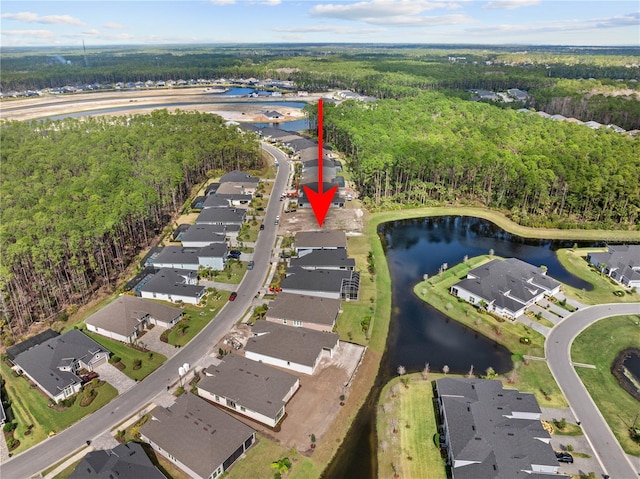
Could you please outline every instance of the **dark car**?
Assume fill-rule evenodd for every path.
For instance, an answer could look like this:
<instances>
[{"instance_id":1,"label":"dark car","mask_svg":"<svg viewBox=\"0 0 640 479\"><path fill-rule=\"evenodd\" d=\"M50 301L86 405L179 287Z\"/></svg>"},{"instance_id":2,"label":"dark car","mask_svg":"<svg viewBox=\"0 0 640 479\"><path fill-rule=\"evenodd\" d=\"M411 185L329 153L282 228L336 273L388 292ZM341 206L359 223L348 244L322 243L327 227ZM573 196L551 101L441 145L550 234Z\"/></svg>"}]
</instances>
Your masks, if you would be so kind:
<instances>
[{"instance_id":1,"label":"dark car","mask_svg":"<svg viewBox=\"0 0 640 479\"><path fill-rule=\"evenodd\" d=\"M83 383L84 382L88 382L94 379L99 377L99 375L97 372L93 371L81 377Z\"/></svg>"},{"instance_id":2,"label":"dark car","mask_svg":"<svg viewBox=\"0 0 640 479\"><path fill-rule=\"evenodd\" d=\"M291 258L291 255L287 253L284 253L284 252L280 254L280 257L284 259Z\"/></svg>"},{"instance_id":3,"label":"dark car","mask_svg":"<svg viewBox=\"0 0 640 479\"><path fill-rule=\"evenodd\" d=\"M564 452L556 452L556 457L558 461L559 462L564 463L568 463L572 464L574 462L573 457L571 454Z\"/></svg>"},{"instance_id":4,"label":"dark car","mask_svg":"<svg viewBox=\"0 0 640 479\"><path fill-rule=\"evenodd\" d=\"M237 259L240 258L241 254L241 251L237 250L231 250L230 252L229 250L228 256L231 258Z\"/></svg>"},{"instance_id":5,"label":"dark car","mask_svg":"<svg viewBox=\"0 0 640 479\"><path fill-rule=\"evenodd\" d=\"M265 229L265 225L263 224L260 225L260 230L264 230Z\"/></svg>"},{"instance_id":6,"label":"dark car","mask_svg":"<svg viewBox=\"0 0 640 479\"><path fill-rule=\"evenodd\" d=\"M262 194L258 193L257 192L254 196L257 198L262 198L263 196Z\"/></svg>"},{"instance_id":7,"label":"dark car","mask_svg":"<svg viewBox=\"0 0 640 479\"><path fill-rule=\"evenodd\" d=\"M232 292L229 297L229 301L233 301L235 300L237 296L237 292Z\"/></svg>"},{"instance_id":8,"label":"dark car","mask_svg":"<svg viewBox=\"0 0 640 479\"><path fill-rule=\"evenodd\" d=\"M254 267L254 262L253 260L248 262L247 267L248 270L252 270Z\"/></svg>"}]
</instances>

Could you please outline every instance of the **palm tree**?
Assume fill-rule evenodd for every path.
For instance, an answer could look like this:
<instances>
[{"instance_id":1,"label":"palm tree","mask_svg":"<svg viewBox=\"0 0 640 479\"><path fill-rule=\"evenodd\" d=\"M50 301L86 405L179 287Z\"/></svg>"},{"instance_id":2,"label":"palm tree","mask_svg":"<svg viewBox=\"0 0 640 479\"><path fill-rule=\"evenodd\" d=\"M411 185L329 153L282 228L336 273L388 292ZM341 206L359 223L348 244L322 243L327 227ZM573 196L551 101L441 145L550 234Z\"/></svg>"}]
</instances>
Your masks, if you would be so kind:
<instances>
[{"instance_id":1,"label":"palm tree","mask_svg":"<svg viewBox=\"0 0 640 479\"><path fill-rule=\"evenodd\" d=\"M290 469L292 465L288 457L284 457L272 463L271 464L271 468L276 470L277 472L276 476L284 477Z\"/></svg>"}]
</instances>

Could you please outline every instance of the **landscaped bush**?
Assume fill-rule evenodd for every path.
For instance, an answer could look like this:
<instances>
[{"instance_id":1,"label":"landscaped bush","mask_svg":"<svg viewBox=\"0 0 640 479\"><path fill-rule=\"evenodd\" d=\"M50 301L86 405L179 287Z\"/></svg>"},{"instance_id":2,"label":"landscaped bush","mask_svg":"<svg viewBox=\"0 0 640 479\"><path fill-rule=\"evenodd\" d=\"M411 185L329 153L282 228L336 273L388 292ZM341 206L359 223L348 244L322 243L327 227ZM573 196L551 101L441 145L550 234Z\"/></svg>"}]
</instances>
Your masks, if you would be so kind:
<instances>
[{"instance_id":1,"label":"landscaped bush","mask_svg":"<svg viewBox=\"0 0 640 479\"><path fill-rule=\"evenodd\" d=\"M10 451L16 448L20 445L20 441L12 437L10 437L6 439L7 446Z\"/></svg>"},{"instance_id":2,"label":"landscaped bush","mask_svg":"<svg viewBox=\"0 0 640 479\"><path fill-rule=\"evenodd\" d=\"M16 429L17 425L17 423L15 422L9 422L4 425L3 430L5 432L11 432Z\"/></svg>"},{"instance_id":3,"label":"landscaped bush","mask_svg":"<svg viewBox=\"0 0 640 479\"><path fill-rule=\"evenodd\" d=\"M114 355L109 360L109 362L114 363L114 364L119 362L121 361L121 357Z\"/></svg>"},{"instance_id":4,"label":"landscaped bush","mask_svg":"<svg viewBox=\"0 0 640 479\"><path fill-rule=\"evenodd\" d=\"M167 330L163 331L160 337L160 340L165 343L168 343L168 338L170 331L168 328Z\"/></svg>"},{"instance_id":5,"label":"landscaped bush","mask_svg":"<svg viewBox=\"0 0 640 479\"><path fill-rule=\"evenodd\" d=\"M72 407L75 402L76 398L76 395L73 395L73 396L63 399L61 402L62 405L67 408Z\"/></svg>"},{"instance_id":6,"label":"landscaped bush","mask_svg":"<svg viewBox=\"0 0 640 479\"><path fill-rule=\"evenodd\" d=\"M135 358L133 365L133 369L136 370L140 369L142 367L142 363L141 359L137 358L136 360Z\"/></svg>"}]
</instances>

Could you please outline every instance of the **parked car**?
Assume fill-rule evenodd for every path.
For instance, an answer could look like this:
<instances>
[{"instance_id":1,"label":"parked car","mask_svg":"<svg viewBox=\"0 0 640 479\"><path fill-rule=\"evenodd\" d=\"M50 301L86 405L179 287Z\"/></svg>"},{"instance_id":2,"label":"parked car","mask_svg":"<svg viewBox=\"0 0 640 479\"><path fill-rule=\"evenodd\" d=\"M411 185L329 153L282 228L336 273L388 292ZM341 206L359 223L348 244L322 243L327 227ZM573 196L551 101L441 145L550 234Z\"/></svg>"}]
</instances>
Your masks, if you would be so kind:
<instances>
[{"instance_id":1,"label":"parked car","mask_svg":"<svg viewBox=\"0 0 640 479\"><path fill-rule=\"evenodd\" d=\"M229 257L235 259L239 259L241 255L241 251L237 250L230 250L228 254Z\"/></svg>"},{"instance_id":2,"label":"parked car","mask_svg":"<svg viewBox=\"0 0 640 479\"><path fill-rule=\"evenodd\" d=\"M235 300L237 296L237 292L231 292L230 296L229 297L229 301L233 301Z\"/></svg>"},{"instance_id":3,"label":"parked car","mask_svg":"<svg viewBox=\"0 0 640 479\"><path fill-rule=\"evenodd\" d=\"M280 257L284 259L286 259L291 258L291 254L287 253L284 253L284 252L280 254Z\"/></svg>"},{"instance_id":4,"label":"parked car","mask_svg":"<svg viewBox=\"0 0 640 479\"><path fill-rule=\"evenodd\" d=\"M279 224L280 216L278 216L280 215L276 216L275 220L275 224L277 225Z\"/></svg>"},{"instance_id":5,"label":"parked car","mask_svg":"<svg viewBox=\"0 0 640 479\"><path fill-rule=\"evenodd\" d=\"M94 379L99 377L99 375L97 372L93 371L81 377L81 378L84 383L88 382Z\"/></svg>"},{"instance_id":6,"label":"parked car","mask_svg":"<svg viewBox=\"0 0 640 479\"><path fill-rule=\"evenodd\" d=\"M564 452L556 452L556 457L558 461L558 462L571 464L574 462L573 457L571 454Z\"/></svg>"},{"instance_id":7,"label":"parked car","mask_svg":"<svg viewBox=\"0 0 640 479\"><path fill-rule=\"evenodd\" d=\"M264 230L265 229L265 225L263 224L260 225L260 230Z\"/></svg>"},{"instance_id":8,"label":"parked car","mask_svg":"<svg viewBox=\"0 0 640 479\"><path fill-rule=\"evenodd\" d=\"M257 198L262 198L263 196L262 194L258 193L257 192L254 196Z\"/></svg>"},{"instance_id":9,"label":"parked car","mask_svg":"<svg viewBox=\"0 0 640 479\"><path fill-rule=\"evenodd\" d=\"M248 262L247 267L248 270L252 270L254 267L254 261L252 260Z\"/></svg>"}]
</instances>

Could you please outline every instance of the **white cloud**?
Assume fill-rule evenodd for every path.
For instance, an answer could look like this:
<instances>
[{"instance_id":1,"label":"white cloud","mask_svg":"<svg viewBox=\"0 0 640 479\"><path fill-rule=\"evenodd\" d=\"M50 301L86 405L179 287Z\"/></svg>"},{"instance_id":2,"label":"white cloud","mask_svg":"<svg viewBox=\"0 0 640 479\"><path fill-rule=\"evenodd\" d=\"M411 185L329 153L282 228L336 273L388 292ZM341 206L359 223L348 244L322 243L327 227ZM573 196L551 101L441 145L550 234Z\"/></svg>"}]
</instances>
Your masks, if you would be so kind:
<instances>
[{"instance_id":1,"label":"white cloud","mask_svg":"<svg viewBox=\"0 0 640 479\"><path fill-rule=\"evenodd\" d=\"M219 6L231 5L236 3L235 0L210 0L210 3L214 5Z\"/></svg>"},{"instance_id":2,"label":"white cloud","mask_svg":"<svg viewBox=\"0 0 640 479\"><path fill-rule=\"evenodd\" d=\"M108 22L103 25L104 28L114 30L123 29L124 27L124 25L119 23L112 22Z\"/></svg>"},{"instance_id":3,"label":"white cloud","mask_svg":"<svg viewBox=\"0 0 640 479\"><path fill-rule=\"evenodd\" d=\"M46 30L2 30L2 35L11 36L18 36L33 37L41 39L48 39L54 36L53 32Z\"/></svg>"},{"instance_id":4,"label":"white cloud","mask_svg":"<svg viewBox=\"0 0 640 479\"><path fill-rule=\"evenodd\" d=\"M385 31L385 28L376 28L360 29L344 26L316 25L315 26L293 27L279 27L273 28L273 31L287 33L328 33L339 34L360 35L378 33Z\"/></svg>"},{"instance_id":5,"label":"white cloud","mask_svg":"<svg viewBox=\"0 0 640 479\"><path fill-rule=\"evenodd\" d=\"M281 4L281 0L266 0L260 3L263 5L270 6L276 6L280 4Z\"/></svg>"},{"instance_id":6,"label":"white cloud","mask_svg":"<svg viewBox=\"0 0 640 479\"><path fill-rule=\"evenodd\" d=\"M593 31L605 29L625 27L630 26L637 26L640 21L640 12L634 12L629 14L611 17L591 19L584 19L566 20L541 22L529 24L504 24L470 28L466 32L477 33L514 34L559 33Z\"/></svg>"},{"instance_id":7,"label":"white cloud","mask_svg":"<svg viewBox=\"0 0 640 479\"><path fill-rule=\"evenodd\" d=\"M81 26L86 24L70 15L49 15L41 16L32 12L20 12L18 13L5 13L0 16L2 18L30 23L53 24L63 24L76 25Z\"/></svg>"},{"instance_id":8,"label":"white cloud","mask_svg":"<svg viewBox=\"0 0 640 479\"><path fill-rule=\"evenodd\" d=\"M504 9L511 10L517 8L538 5L541 3L540 0L492 0L483 6L483 9Z\"/></svg>"},{"instance_id":9,"label":"white cloud","mask_svg":"<svg viewBox=\"0 0 640 479\"><path fill-rule=\"evenodd\" d=\"M368 24L397 26L422 27L471 23L473 19L463 14L454 14L427 16L421 14L425 12L436 9L456 9L461 6L455 2L435 2L420 0L368 0L351 4L336 4L316 5L311 10L311 14L315 16L333 18L343 20L361 21Z\"/></svg>"}]
</instances>

